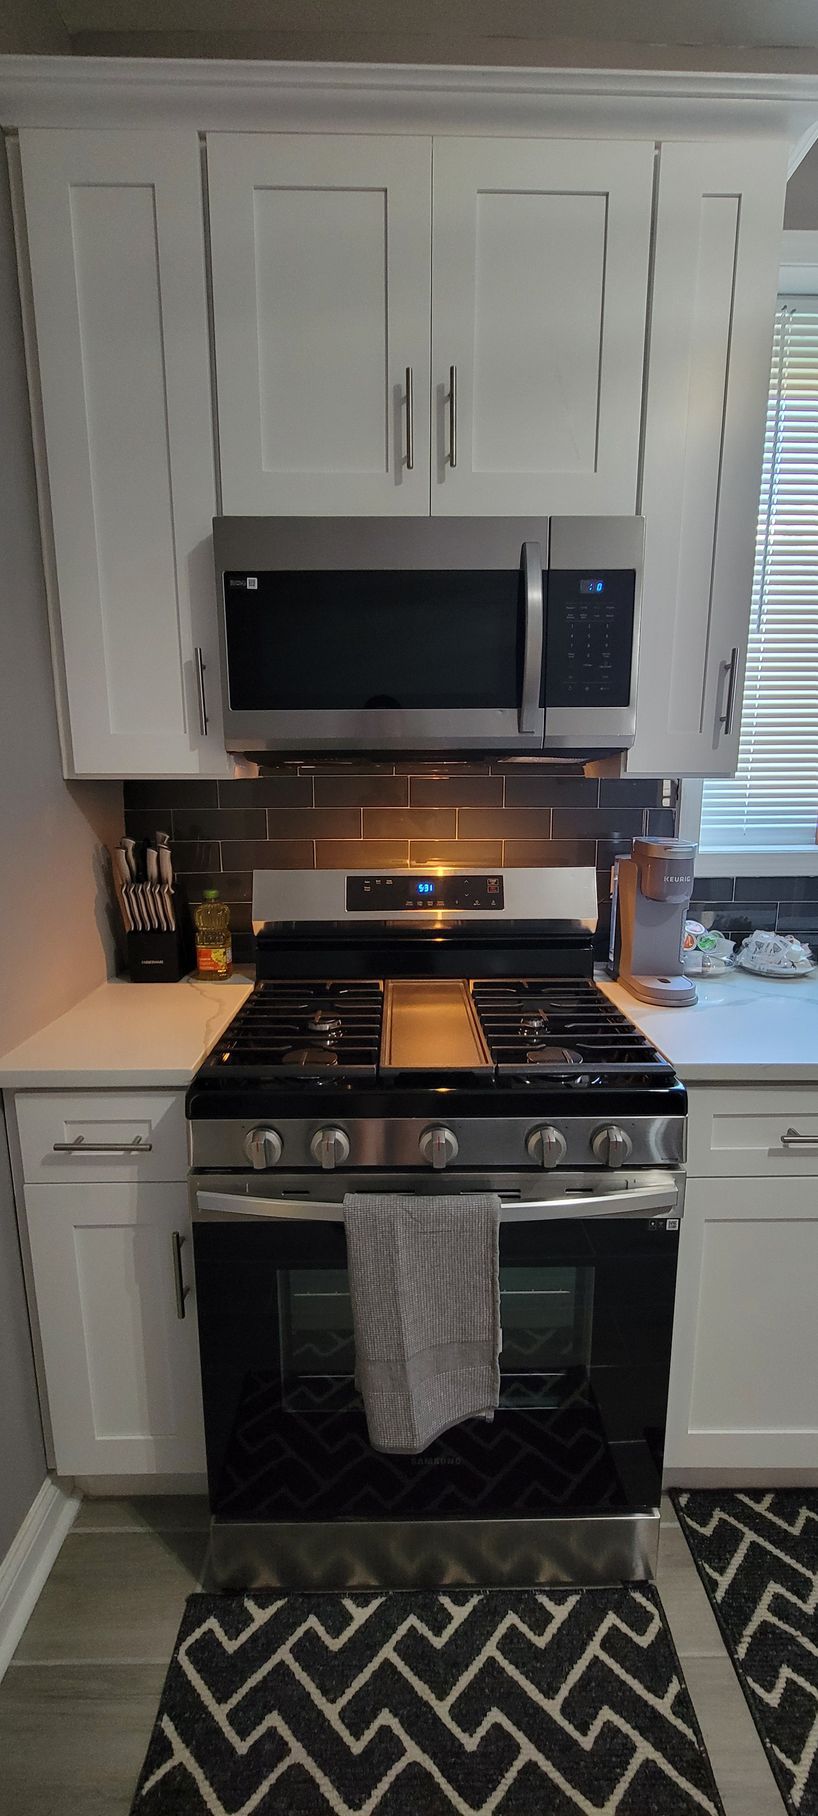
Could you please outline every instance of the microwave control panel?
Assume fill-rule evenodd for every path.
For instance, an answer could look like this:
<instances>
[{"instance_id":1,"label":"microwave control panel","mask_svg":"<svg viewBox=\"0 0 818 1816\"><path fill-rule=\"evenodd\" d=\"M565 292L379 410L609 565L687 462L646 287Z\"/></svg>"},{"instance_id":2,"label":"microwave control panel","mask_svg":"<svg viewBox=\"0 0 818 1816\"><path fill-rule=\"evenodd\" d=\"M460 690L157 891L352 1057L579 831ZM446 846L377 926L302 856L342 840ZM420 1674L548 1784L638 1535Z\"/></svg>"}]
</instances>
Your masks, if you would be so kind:
<instances>
[{"instance_id":1,"label":"microwave control panel","mask_svg":"<svg viewBox=\"0 0 818 1816\"><path fill-rule=\"evenodd\" d=\"M544 705L556 707L606 707L629 706L630 700L636 575L633 570L597 570L551 570L548 576L547 615L544 674Z\"/></svg>"},{"instance_id":2,"label":"microwave control panel","mask_svg":"<svg viewBox=\"0 0 818 1816\"><path fill-rule=\"evenodd\" d=\"M504 906L504 881L502 876L452 874L441 876L399 872L391 874L348 876L346 880L346 911L391 912L409 910L502 910Z\"/></svg>"}]
</instances>

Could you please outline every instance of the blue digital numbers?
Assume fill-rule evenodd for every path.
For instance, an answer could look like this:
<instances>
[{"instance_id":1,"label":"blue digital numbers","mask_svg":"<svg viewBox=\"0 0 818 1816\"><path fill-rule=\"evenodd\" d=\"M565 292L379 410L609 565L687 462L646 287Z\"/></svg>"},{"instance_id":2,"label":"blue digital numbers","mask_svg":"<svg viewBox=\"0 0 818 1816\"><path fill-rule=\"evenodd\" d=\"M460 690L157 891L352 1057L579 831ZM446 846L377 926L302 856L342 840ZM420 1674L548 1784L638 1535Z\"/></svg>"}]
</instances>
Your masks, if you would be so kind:
<instances>
[{"instance_id":1,"label":"blue digital numbers","mask_svg":"<svg viewBox=\"0 0 818 1816\"><path fill-rule=\"evenodd\" d=\"M416 884L416 890L417 894L426 896L434 893L434 884L430 881L421 881Z\"/></svg>"},{"instance_id":2,"label":"blue digital numbers","mask_svg":"<svg viewBox=\"0 0 818 1816\"><path fill-rule=\"evenodd\" d=\"M605 584L602 579L592 578L580 579L579 588L581 594L592 594L597 595L603 593Z\"/></svg>"}]
</instances>

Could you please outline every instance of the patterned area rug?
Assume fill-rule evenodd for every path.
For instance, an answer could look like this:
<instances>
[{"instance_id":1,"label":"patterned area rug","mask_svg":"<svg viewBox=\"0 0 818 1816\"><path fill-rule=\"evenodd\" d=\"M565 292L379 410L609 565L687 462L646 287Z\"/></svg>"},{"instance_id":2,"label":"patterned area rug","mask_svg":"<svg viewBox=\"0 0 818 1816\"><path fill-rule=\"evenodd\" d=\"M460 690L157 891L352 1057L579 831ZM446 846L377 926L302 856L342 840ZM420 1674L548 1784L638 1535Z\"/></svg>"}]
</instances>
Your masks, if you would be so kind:
<instances>
[{"instance_id":1,"label":"patterned area rug","mask_svg":"<svg viewBox=\"0 0 818 1816\"><path fill-rule=\"evenodd\" d=\"M188 1602L131 1816L372 1816L576 1816L723 1816L710 1767L656 1592L640 1589L313 1594L194 1595Z\"/></svg>"},{"instance_id":2,"label":"patterned area rug","mask_svg":"<svg viewBox=\"0 0 818 1816\"><path fill-rule=\"evenodd\" d=\"M750 1709L789 1811L795 1816L818 1816L818 1490L673 1492L683 1531L717 1618Z\"/></svg>"}]
</instances>

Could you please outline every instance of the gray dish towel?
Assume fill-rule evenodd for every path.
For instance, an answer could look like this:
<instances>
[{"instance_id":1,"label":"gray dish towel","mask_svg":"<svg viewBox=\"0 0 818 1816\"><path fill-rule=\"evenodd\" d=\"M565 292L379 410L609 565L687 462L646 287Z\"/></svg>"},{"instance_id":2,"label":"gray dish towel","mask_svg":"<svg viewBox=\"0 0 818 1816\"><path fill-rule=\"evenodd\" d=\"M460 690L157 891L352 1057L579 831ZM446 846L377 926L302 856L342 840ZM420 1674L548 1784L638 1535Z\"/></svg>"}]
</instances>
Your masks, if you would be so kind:
<instances>
[{"instance_id":1,"label":"gray dish towel","mask_svg":"<svg viewBox=\"0 0 818 1816\"><path fill-rule=\"evenodd\" d=\"M356 1352L356 1380L363 1397L370 1440L376 1450L409 1453L422 1451L447 1428L470 1416L491 1417L498 1405L500 1373L499 1196L491 1193L429 1196L354 1193L344 1196L344 1211Z\"/></svg>"}]
</instances>

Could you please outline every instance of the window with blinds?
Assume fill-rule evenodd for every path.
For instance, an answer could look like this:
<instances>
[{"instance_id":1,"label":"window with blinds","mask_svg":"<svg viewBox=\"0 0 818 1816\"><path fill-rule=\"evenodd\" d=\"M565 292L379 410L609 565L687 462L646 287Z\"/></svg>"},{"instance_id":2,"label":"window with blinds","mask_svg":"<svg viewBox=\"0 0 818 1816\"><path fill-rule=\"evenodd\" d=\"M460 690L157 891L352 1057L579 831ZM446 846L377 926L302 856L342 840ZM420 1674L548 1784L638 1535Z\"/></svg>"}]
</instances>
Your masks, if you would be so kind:
<instances>
[{"instance_id":1,"label":"window with blinds","mask_svg":"<svg viewBox=\"0 0 818 1816\"><path fill-rule=\"evenodd\" d=\"M776 320L767 419L738 770L735 779L706 782L703 789L700 849L718 852L815 848L818 831L818 295L780 299Z\"/></svg>"}]
</instances>

